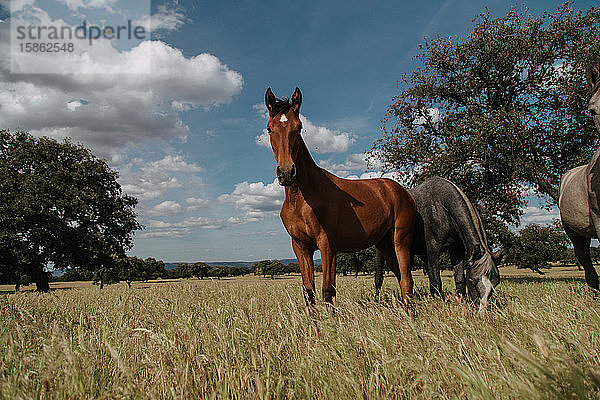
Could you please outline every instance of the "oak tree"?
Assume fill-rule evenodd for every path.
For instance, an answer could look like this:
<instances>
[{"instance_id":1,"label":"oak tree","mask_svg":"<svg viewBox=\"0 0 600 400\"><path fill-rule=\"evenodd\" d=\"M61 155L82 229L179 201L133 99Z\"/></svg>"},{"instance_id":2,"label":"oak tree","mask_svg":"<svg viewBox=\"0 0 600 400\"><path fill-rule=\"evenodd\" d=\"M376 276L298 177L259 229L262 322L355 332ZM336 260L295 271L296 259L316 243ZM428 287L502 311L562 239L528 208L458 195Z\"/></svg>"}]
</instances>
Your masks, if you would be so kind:
<instances>
[{"instance_id":1,"label":"oak tree","mask_svg":"<svg viewBox=\"0 0 600 400\"><path fill-rule=\"evenodd\" d=\"M25 132L12 133L3 129L0 133L0 271L11 271L6 274L16 276L26 274L35 282L39 291L49 290L48 277L49 269L77 269L97 272L100 276L115 268L115 264L133 244L133 232L141 227L137 221L134 209L137 203L136 199L123 193L117 179L118 173L110 169L105 161L96 157L89 149L66 140L61 142L46 137L36 138Z\"/></svg>"},{"instance_id":2,"label":"oak tree","mask_svg":"<svg viewBox=\"0 0 600 400\"><path fill-rule=\"evenodd\" d=\"M559 178L569 169L586 162L597 147L598 133L587 111L589 85L585 81L585 68L600 61L600 9L593 7L583 11L574 11L568 2L563 4L553 13L535 15L525 8L513 7L505 16L495 17L487 10L474 19L474 25L466 37L437 37L425 40L417 57L419 65L414 71L405 74L398 83L399 93L394 99L383 122L383 137L376 142L370 154L384 163L387 168L397 170L414 186L432 175L440 175L456 183L478 207L485 221L497 233L502 231L502 226L518 223L529 195L535 193L546 199L548 206L557 200Z\"/></svg>"}]
</instances>

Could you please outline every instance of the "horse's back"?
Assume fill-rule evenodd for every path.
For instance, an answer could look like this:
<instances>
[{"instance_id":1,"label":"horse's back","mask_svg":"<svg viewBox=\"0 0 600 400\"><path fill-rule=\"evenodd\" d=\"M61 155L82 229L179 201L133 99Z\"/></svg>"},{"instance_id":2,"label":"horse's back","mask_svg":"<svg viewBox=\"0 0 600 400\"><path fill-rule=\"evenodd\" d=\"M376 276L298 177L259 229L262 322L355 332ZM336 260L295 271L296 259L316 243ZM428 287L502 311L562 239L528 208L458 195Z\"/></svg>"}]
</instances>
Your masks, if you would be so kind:
<instances>
[{"instance_id":1,"label":"horse's back","mask_svg":"<svg viewBox=\"0 0 600 400\"><path fill-rule=\"evenodd\" d=\"M479 217L473 205L462 191L452 182L440 177L433 177L410 191L417 204L417 211L422 216L423 232L422 238L416 238L415 245L421 240L427 242L434 240L443 247L449 246L458 241L462 242L465 247L469 248L481 244L487 247L487 240Z\"/></svg>"},{"instance_id":2,"label":"horse's back","mask_svg":"<svg viewBox=\"0 0 600 400\"><path fill-rule=\"evenodd\" d=\"M347 179L341 178L329 173L332 180L336 185L345 192L354 197L372 205L378 207L384 206L405 207L409 209L415 208L414 201L410 193L404 187L394 180L387 178L354 179Z\"/></svg>"}]
</instances>

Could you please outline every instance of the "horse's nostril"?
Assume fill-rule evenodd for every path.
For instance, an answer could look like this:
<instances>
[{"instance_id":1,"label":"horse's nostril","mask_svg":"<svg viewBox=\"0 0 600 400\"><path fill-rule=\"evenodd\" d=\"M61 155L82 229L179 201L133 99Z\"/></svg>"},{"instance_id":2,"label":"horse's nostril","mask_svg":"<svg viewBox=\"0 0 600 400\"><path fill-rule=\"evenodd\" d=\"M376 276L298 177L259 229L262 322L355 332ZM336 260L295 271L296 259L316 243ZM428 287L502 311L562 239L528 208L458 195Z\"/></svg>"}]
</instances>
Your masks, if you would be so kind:
<instances>
[{"instance_id":1,"label":"horse's nostril","mask_svg":"<svg viewBox=\"0 0 600 400\"><path fill-rule=\"evenodd\" d=\"M277 176L281 176L281 170L280 166L277 166L276 170L276 174Z\"/></svg>"},{"instance_id":2,"label":"horse's nostril","mask_svg":"<svg viewBox=\"0 0 600 400\"><path fill-rule=\"evenodd\" d=\"M292 164L291 173L292 178L296 176L296 168L294 164Z\"/></svg>"}]
</instances>

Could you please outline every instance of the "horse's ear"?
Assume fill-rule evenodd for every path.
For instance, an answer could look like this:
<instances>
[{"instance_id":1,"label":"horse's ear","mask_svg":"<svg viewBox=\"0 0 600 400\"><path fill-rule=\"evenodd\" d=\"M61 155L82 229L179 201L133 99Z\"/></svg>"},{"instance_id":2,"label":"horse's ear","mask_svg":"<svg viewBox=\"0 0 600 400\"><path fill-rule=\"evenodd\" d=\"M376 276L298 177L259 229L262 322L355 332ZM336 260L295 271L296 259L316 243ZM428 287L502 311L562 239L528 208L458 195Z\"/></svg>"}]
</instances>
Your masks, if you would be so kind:
<instances>
[{"instance_id":1,"label":"horse's ear","mask_svg":"<svg viewBox=\"0 0 600 400\"><path fill-rule=\"evenodd\" d=\"M600 72L598 68L598 66L589 66L586 72L586 77L587 81L591 88L593 88L598 82L598 80L600 76Z\"/></svg>"},{"instance_id":2,"label":"horse's ear","mask_svg":"<svg viewBox=\"0 0 600 400\"><path fill-rule=\"evenodd\" d=\"M507 253L505 248L500 248L500 249L492 253L491 255L494 262L497 266L504 263L505 259L506 259Z\"/></svg>"},{"instance_id":3,"label":"horse's ear","mask_svg":"<svg viewBox=\"0 0 600 400\"><path fill-rule=\"evenodd\" d=\"M272 118L272 114L273 106L276 102L276 98L275 96L271 90L270 86L266 91L265 96L265 104L269 112L269 114Z\"/></svg>"},{"instance_id":4,"label":"horse's ear","mask_svg":"<svg viewBox=\"0 0 600 400\"><path fill-rule=\"evenodd\" d=\"M302 100L302 95L300 90L297 86L291 98L292 102L292 107L297 114L298 114L301 106Z\"/></svg>"}]
</instances>

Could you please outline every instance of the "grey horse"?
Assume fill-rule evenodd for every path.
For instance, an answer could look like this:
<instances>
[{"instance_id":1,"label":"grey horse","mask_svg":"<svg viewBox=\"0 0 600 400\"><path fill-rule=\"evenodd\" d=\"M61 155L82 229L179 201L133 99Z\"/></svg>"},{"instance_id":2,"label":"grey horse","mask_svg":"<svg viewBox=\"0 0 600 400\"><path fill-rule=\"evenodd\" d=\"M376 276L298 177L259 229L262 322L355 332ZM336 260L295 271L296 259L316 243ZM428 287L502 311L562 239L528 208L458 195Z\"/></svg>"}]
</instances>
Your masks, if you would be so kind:
<instances>
[{"instance_id":1,"label":"grey horse","mask_svg":"<svg viewBox=\"0 0 600 400\"><path fill-rule=\"evenodd\" d=\"M485 310L491 291L499 284L500 276L493 254L489 248L485 231L478 213L465 194L453 183L441 177L433 177L409 191L417 204L417 218L413 235L412 256L419 256L426 264L426 272L429 278L431 293L442 295L442 289L439 264L439 256L444 250L449 252L454 271L455 283L459 294L466 295L466 286L469 286L469 295L479 306L479 312ZM375 277L376 290L378 293L383 281L383 263L379 257ZM501 257L503 252L497 252L496 256Z\"/></svg>"},{"instance_id":2,"label":"grey horse","mask_svg":"<svg viewBox=\"0 0 600 400\"><path fill-rule=\"evenodd\" d=\"M572 242L577 260L581 263L585 272L585 280L590 287L599 290L599 280L598 275L592 264L590 253L590 239L599 237L600 227L600 148L598 148L589 163L569 170L561 179L559 193L559 205L561 220L566 233ZM586 77L590 87L591 96L588 104L588 108L596 126L600 131L600 73L597 67L590 67L587 72Z\"/></svg>"}]
</instances>

